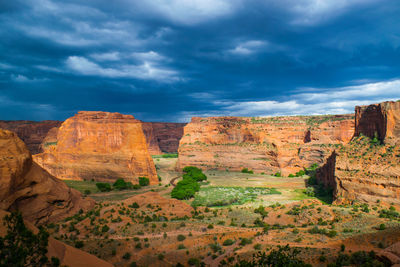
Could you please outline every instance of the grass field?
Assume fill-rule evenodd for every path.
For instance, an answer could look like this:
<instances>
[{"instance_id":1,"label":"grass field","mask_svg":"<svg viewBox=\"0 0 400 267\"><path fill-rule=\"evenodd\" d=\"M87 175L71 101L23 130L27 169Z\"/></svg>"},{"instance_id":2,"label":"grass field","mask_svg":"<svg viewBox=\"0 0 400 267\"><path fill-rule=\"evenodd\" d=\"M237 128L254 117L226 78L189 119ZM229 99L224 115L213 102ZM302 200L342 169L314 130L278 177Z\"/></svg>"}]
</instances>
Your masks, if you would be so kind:
<instances>
[{"instance_id":1,"label":"grass field","mask_svg":"<svg viewBox=\"0 0 400 267\"><path fill-rule=\"evenodd\" d=\"M94 181L86 181L68 180L63 180L68 186L77 190L84 194L85 190L90 190L91 193L95 193L99 192L99 191L96 186L96 182Z\"/></svg>"},{"instance_id":2,"label":"grass field","mask_svg":"<svg viewBox=\"0 0 400 267\"><path fill-rule=\"evenodd\" d=\"M85 181L67 180L63 180L68 186L77 190L84 194L86 190L90 190L90 197L97 201L116 201L126 199L132 196L150 191L156 191L156 192L165 190L165 188L157 185L142 187L141 189L133 190L120 190L122 191L115 190L108 192L101 192L97 189L96 185L97 181Z\"/></svg>"},{"instance_id":3,"label":"grass field","mask_svg":"<svg viewBox=\"0 0 400 267\"><path fill-rule=\"evenodd\" d=\"M202 187L198 193L196 193L195 198L192 203L193 206L203 206L212 207L219 206L236 205L240 205L245 203L249 201L253 201L257 199L257 197L263 195L280 194L280 192L273 188L269 188L239 187Z\"/></svg>"}]
</instances>

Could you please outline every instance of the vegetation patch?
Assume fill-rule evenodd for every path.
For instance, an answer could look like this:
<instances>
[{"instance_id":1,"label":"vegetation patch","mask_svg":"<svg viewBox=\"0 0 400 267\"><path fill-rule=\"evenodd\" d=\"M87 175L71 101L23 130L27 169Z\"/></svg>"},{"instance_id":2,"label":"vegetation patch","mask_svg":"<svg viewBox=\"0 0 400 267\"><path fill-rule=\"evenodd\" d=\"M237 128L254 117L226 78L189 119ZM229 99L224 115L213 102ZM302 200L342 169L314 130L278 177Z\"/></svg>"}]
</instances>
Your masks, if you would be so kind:
<instances>
[{"instance_id":1,"label":"vegetation patch","mask_svg":"<svg viewBox=\"0 0 400 267\"><path fill-rule=\"evenodd\" d=\"M282 194L274 188L252 187L248 187L244 188L240 187L205 187L200 189L199 193L196 193L194 201L192 202L192 206L205 206L210 207L219 206L236 205L240 205L245 203L249 201L254 201L259 195Z\"/></svg>"}]
</instances>

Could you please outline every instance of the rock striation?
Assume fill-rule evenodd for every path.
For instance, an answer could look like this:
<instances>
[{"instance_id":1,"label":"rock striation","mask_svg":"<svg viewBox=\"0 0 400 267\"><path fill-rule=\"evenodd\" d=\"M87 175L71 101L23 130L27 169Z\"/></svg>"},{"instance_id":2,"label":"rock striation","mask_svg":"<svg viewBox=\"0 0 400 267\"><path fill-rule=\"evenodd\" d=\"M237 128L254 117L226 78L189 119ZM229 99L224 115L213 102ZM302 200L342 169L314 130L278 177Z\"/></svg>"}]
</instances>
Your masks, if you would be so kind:
<instances>
[{"instance_id":1,"label":"rock striation","mask_svg":"<svg viewBox=\"0 0 400 267\"><path fill-rule=\"evenodd\" d=\"M43 151L42 146L43 141L48 133L52 128L56 127L56 128L60 126L62 122L60 121L55 121L48 120L39 122L33 121L0 121L0 128L12 131L16 133L20 139L25 142L31 154L35 154L39 153Z\"/></svg>"},{"instance_id":2,"label":"rock striation","mask_svg":"<svg viewBox=\"0 0 400 267\"><path fill-rule=\"evenodd\" d=\"M94 201L89 198L84 199L78 191L70 188L63 182L54 177L31 160L33 159L26 146L17 136L14 132L0 129L0 210L19 210L26 220L38 225L60 220L64 218L75 214L81 209L88 210L94 206Z\"/></svg>"},{"instance_id":3,"label":"rock striation","mask_svg":"<svg viewBox=\"0 0 400 267\"><path fill-rule=\"evenodd\" d=\"M378 104L356 107L356 123L355 136L349 144L337 148L318 171L317 179L326 186L334 189L334 195L335 203L340 204L350 203L357 201L375 203L379 200L388 204L393 203L400 206L400 102L385 102Z\"/></svg>"},{"instance_id":4,"label":"rock striation","mask_svg":"<svg viewBox=\"0 0 400 267\"><path fill-rule=\"evenodd\" d=\"M158 183L157 175L153 161L149 153L141 122L130 115L125 115L117 113L90 111L82 111L74 116L66 120L57 131L57 137L55 140L53 131L53 137L48 137L50 141L46 147L44 152L34 156L34 160L51 174L62 179L88 180L105 181L112 182L119 178L136 183L138 177L144 176L149 178L152 185Z\"/></svg>"},{"instance_id":5,"label":"rock striation","mask_svg":"<svg viewBox=\"0 0 400 267\"><path fill-rule=\"evenodd\" d=\"M183 129L186 123L175 123L153 122L143 122L143 130L146 137L147 142L149 149L149 153L152 155L159 155L165 153L177 153L179 145L179 142L183 135Z\"/></svg>"},{"instance_id":6,"label":"rock striation","mask_svg":"<svg viewBox=\"0 0 400 267\"><path fill-rule=\"evenodd\" d=\"M257 172L274 173L279 171L286 175L292 173L316 163L322 163L336 145L344 144L350 141L354 133L354 115L329 115L327 116L303 116L248 118L244 117L217 117L201 118L195 117L184 127L184 134L180 142L178 167L191 166L196 166L204 169L239 170L247 168Z\"/></svg>"}]
</instances>

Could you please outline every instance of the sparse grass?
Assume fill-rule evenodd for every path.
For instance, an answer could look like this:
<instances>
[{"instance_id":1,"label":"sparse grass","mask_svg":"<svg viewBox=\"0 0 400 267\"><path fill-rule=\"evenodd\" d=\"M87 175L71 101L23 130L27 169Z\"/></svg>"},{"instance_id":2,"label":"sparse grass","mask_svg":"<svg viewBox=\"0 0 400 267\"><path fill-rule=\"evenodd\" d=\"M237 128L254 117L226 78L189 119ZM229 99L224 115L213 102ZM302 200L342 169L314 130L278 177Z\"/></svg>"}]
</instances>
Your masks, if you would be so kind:
<instances>
[{"instance_id":1,"label":"sparse grass","mask_svg":"<svg viewBox=\"0 0 400 267\"><path fill-rule=\"evenodd\" d=\"M248 187L244 188L238 187L205 187L200 189L200 192L196 193L194 201L192 203L193 206L204 206L211 207L216 206L239 205L243 204L249 201L254 201L259 195L282 194L274 188L266 188Z\"/></svg>"}]
</instances>

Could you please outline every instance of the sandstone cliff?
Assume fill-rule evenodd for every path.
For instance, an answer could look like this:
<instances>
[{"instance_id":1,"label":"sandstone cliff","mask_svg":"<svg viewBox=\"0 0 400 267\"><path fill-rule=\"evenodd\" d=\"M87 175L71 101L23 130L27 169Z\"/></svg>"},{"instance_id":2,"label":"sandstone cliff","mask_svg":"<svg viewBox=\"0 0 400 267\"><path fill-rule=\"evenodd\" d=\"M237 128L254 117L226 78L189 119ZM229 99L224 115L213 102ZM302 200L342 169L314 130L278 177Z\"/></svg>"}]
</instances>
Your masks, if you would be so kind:
<instances>
[{"instance_id":1,"label":"sandstone cliff","mask_svg":"<svg viewBox=\"0 0 400 267\"><path fill-rule=\"evenodd\" d=\"M42 152L42 143L44 139L50 130L55 127L59 127L62 122L60 121L51 121L42 121L38 122L32 121L0 121L0 128L12 131L16 133L20 139L25 142L31 154L36 154Z\"/></svg>"},{"instance_id":2,"label":"sandstone cliff","mask_svg":"<svg viewBox=\"0 0 400 267\"><path fill-rule=\"evenodd\" d=\"M183 123L174 123L152 122L143 122L143 130L146 137L147 142L149 149L149 153L152 155L157 155L165 153L177 153L178 150L179 142L183 135L183 127L187 124Z\"/></svg>"},{"instance_id":3,"label":"sandstone cliff","mask_svg":"<svg viewBox=\"0 0 400 267\"><path fill-rule=\"evenodd\" d=\"M20 210L26 220L33 222L35 224L42 224L59 220L77 213L80 209L87 210L94 206L94 202L91 198L83 199L78 191L70 188L63 182L55 178L31 160L32 158L25 144L18 138L16 134L10 131L0 129L0 210Z\"/></svg>"},{"instance_id":4,"label":"sandstone cliff","mask_svg":"<svg viewBox=\"0 0 400 267\"><path fill-rule=\"evenodd\" d=\"M334 189L334 198L336 204L349 203L354 201L373 202L379 201L400 205L400 102L386 102L368 106L356 107L356 135L350 143L344 146L337 148L333 155L327 159L326 163L319 171L317 177L320 182ZM373 140L376 134L381 141L381 144Z\"/></svg>"},{"instance_id":5,"label":"sandstone cliff","mask_svg":"<svg viewBox=\"0 0 400 267\"><path fill-rule=\"evenodd\" d=\"M149 178L152 185L158 183L158 179L153 161L149 154L145 136L144 136L141 122L130 115L124 115L117 113L86 111L82 111L74 116L66 120L57 131L57 136L56 140L49 138L54 142L49 142L43 153L34 156L34 160L41 166L55 176L62 179L68 179L106 181L113 181L120 178L137 183L137 177L144 176Z\"/></svg>"},{"instance_id":6,"label":"sandstone cliff","mask_svg":"<svg viewBox=\"0 0 400 267\"><path fill-rule=\"evenodd\" d=\"M184 129L184 135L180 142L178 167L181 168L188 165L195 166L205 169L222 169L239 170L247 168L257 172L273 173L280 171L286 175L297 171L314 163L322 163L325 157L330 154L335 145L344 144L350 141L354 133L354 115L333 115L331 116L305 116L250 118L238 117L224 117L194 118Z\"/></svg>"}]
</instances>

